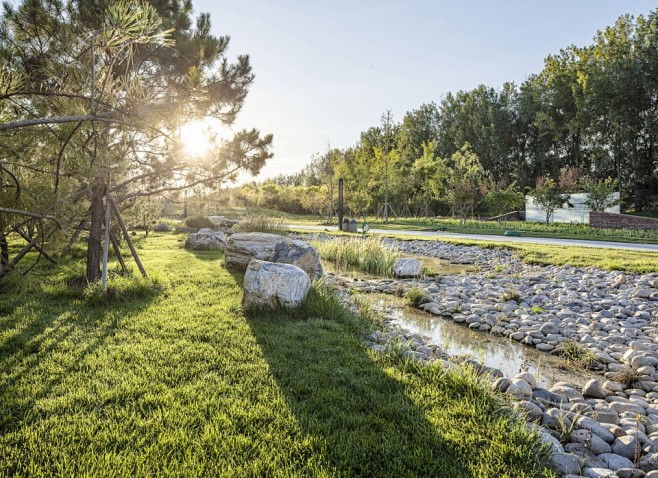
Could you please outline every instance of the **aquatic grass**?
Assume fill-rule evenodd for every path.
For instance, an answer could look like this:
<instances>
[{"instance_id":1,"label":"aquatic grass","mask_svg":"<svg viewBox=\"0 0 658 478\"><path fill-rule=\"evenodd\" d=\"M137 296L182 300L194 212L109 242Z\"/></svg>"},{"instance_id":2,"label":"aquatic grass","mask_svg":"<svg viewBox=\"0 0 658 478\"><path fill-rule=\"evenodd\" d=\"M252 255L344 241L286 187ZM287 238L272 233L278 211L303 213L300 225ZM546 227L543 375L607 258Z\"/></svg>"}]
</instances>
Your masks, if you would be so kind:
<instances>
[{"instance_id":1,"label":"aquatic grass","mask_svg":"<svg viewBox=\"0 0 658 478\"><path fill-rule=\"evenodd\" d=\"M357 267L360 271L380 277L391 277L393 273L393 267L395 263L401 256L400 252L392 246L385 244L382 239L372 236L365 238L356 237L319 242L317 247L321 257L336 264L337 268Z\"/></svg>"},{"instance_id":2,"label":"aquatic grass","mask_svg":"<svg viewBox=\"0 0 658 478\"><path fill-rule=\"evenodd\" d=\"M424 291L419 287L413 287L406 292L405 296L410 306L417 308L425 297Z\"/></svg>"},{"instance_id":3,"label":"aquatic grass","mask_svg":"<svg viewBox=\"0 0 658 478\"><path fill-rule=\"evenodd\" d=\"M288 230L286 224L280 219L276 219L268 217L248 217L241 220L238 225L238 230L241 232L259 232L277 234L287 234Z\"/></svg>"}]
</instances>

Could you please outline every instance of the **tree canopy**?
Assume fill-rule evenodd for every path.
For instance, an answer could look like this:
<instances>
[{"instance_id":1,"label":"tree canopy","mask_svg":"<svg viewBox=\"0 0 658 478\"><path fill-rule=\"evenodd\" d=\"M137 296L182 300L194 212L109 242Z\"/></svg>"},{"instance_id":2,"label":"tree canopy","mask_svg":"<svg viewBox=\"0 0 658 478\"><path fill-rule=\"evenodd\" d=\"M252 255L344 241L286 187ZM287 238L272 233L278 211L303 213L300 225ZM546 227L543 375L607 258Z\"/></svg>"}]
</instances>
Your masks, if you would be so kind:
<instances>
[{"instance_id":1,"label":"tree canopy","mask_svg":"<svg viewBox=\"0 0 658 478\"><path fill-rule=\"evenodd\" d=\"M658 14L658 10L636 18L626 15L596 34L591 44L580 47L569 46L547 57L543 69L520 84L506 83L498 88L482 85L473 89L448 93L437 102L427 103L405 114L398 123L375 126L364 131L355 146L333 153L334 178L345 177L347 202L353 205L353 213L375 212L387 201L398 211L409 211L413 214L456 213L447 180L458 176L453 158L467 143L482 168L481 187L466 200L474 213L496 215L504 203L519 206L518 194L534 190L539 178L548 178L557 183L562 171L579 170L588 181L579 181L580 190L585 192L609 178L620 190L624 206L638 211L658 206L658 37ZM297 185L309 182L311 168L296 176ZM395 158L394 171L387 171L386 164ZM496 199L482 201L478 195L495 195ZM279 177L274 181L283 186L289 180ZM441 171L439 179L431 178L433 170ZM392 185L386 198L386 184Z\"/></svg>"},{"instance_id":2,"label":"tree canopy","mask_svg":"<svg viewBox=\"0 0 658 478\"><path fill-rule=\"evenodd\" d=\"M79 227L88 230L87 278L91 281L98 279L104 199L111 196L116 203L129 206L136 198L177 192L198 185L216 186L235 177L241 171L257 173L270 156L271 135L262 136L257 130L243 130L217 144L205 157L192 156L182 145L179 128L190 121L210 117L230 126L239 113L254 78L248 56L240 55L232 63L227 56L229 37L212 36L210 16L204 13L193 19L191 1L61 0L24 0L17 5L3 4L0 44L0 172L2 207L57 216L65 237ZM23 215L2 216L3 236L26 222Z\"/></svg>"}]
</instances>

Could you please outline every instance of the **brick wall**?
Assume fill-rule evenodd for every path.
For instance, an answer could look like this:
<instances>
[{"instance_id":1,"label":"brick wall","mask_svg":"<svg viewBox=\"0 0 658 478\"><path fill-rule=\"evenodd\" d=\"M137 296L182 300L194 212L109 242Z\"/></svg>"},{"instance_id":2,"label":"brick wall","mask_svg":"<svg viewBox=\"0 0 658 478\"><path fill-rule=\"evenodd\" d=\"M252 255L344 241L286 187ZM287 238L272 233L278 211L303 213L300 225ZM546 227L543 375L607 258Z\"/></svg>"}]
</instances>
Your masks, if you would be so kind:
<instances>
[{"instance_id":1,"label":"brick wall","mask_svg":"<svg viewBox=\"0 0 658 478\"><path fill-rule=\"evenodd\" d=\"M589 216L589 225L596 228L617 229L640 229L645 230L658 229L658 219L629 215L594 211L590 211Z\"/></svg>"}]
</instances>

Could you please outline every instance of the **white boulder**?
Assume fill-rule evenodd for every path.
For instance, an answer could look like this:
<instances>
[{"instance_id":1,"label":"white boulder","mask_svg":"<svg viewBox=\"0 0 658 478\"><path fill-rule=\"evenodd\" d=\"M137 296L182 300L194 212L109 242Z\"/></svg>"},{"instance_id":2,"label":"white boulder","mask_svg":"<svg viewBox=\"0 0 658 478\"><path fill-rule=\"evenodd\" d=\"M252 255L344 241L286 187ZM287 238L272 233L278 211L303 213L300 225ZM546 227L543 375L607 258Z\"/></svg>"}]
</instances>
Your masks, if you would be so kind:
<instances>
[{"instance_id":1,"label":"white boulder","mask_svg":"<svg viewBox=\"0 0 658 478\"><path fill-rule=\"evenodd\" d=\"M303 301L311 288L311 281L307 273L297 266L290 264L281 264L253 259L248 266L244 278L244 282L242 304L245 311L251 310L274 309L281 307L288 308L297 308Z\"/></svg>"},{"instance_id":2,"label":"white boulder","mask_svg":"<svg viewBox=\"0 0 658 478\"><path fill-rule=\"evenodd\" d=\"M207 228L203 228L198 232L189 234L185 242L185 247L194 250L223 250L226 244L226 236L223 232L217 231Z\"/></svg>"},{"instance_id":3,"label":"white boulder","mask_svg":"<svg viewBox=\"0 0 658 478\"><path fill-rule=\"evenodd\" d=\"M167 232L171 231L171 226L169 223L163 222L158 222L152 229L156 232Z\"/></svg>"},{"instance_id":4,"label":"white boulder","mask_svg":"<svg viewBox=\"0 0 658 478\"><path fill-rule=\"evenodd\" d=\"M411 258L402 258L397 260L393 267L393 272L396 277L404 278L411 277L417 277L421 275L422 269L421 263L417 259Z\"/></svg>"}]
</instances>

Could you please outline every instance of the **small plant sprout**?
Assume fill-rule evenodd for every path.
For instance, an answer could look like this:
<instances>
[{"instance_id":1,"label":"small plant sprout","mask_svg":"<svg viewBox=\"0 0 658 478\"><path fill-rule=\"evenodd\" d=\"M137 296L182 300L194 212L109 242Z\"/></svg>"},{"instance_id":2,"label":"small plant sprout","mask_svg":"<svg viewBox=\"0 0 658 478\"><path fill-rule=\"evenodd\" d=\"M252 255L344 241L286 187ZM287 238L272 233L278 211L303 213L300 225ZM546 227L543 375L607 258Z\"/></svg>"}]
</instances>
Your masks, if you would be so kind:
<instances>
[{"instance_id":1,"label":"small plant sprout","mask_svg":"<svg viewBox=\"0 0 658 478\"><path fill-rule=\"evenodd\" d=\"M521 298L519 292L514 290L510 290L505 292L504 292L501 298L503 302L512 301L520 302Z\"/></svg>"}]
</instances>

